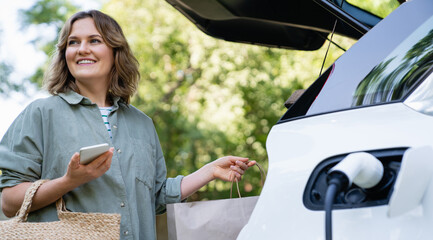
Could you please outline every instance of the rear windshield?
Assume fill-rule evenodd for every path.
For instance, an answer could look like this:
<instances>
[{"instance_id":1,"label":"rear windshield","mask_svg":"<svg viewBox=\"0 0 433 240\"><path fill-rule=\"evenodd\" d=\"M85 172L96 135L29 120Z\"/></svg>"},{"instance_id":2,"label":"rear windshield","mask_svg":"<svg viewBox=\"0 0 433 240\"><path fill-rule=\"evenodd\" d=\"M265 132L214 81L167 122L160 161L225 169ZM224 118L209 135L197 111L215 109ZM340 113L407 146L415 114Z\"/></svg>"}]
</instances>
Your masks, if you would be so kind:
<instances>
[{"instance_id":1,"label":"rear windshield","mask_svg":"<svg viewBox=\"0 0 433 240\"><path fill-rule=\"evenodd\" d=\"M348 82L344 82L340 79L332 78L332 67L316 81L286 113L280 121L281 122L292 118L343 110L357 107L403 101L407 96L419 83L423 79L423 75L428 68L433 65L433 16L419 27L400 44L381 62L370 71L364 79L345 79L344 81L353 81L348 84ZM333 96L340 96L338 103Z\"/></svg>"},{"instance_id":2,"label":"rear windshield","mask_svg":"<svg viewBox=\"0 0 433 240\"><path fill-rule=\"evenodd\" d=\"M334 84L334 88L323 88L319 95L330 95L341 94L341 91L351 90L352 99L347 98L347 102L337 104L340 107L333 109L326 109L326 111L335 111L348 108L393 102L403 100L405 97L417 83L421 76L428 68L432 64L433 56L433 18L431 18L420 26L380 63L375 67L371 71L367 76L358 83L354 83L358 86L354 89L346 89L338 88L338 84L334 83L331 77L325 84ZM316 103L313 103L306 115L322 113L325 109L315 108ZM317 101L321 100L318 97Z\"/></svg>"},{"instance_id":3,"label":"rear windshield","mask_svg":"<svg viewBox=\"0 0 433 240\"><path fill-rule=\"evenodd\" d=\"M433 56L433 46L432 42L433 38L433 30L431 30L422 36L422 38L413 45L406 51L402 51L390 56L374 68L358 85L353 97L352 106L363 106L381 103L396 101L403 99L410 90L417 84L418 80L422 79L421 76L429 69L432 64Z\"/></svg>"}]
</instances>

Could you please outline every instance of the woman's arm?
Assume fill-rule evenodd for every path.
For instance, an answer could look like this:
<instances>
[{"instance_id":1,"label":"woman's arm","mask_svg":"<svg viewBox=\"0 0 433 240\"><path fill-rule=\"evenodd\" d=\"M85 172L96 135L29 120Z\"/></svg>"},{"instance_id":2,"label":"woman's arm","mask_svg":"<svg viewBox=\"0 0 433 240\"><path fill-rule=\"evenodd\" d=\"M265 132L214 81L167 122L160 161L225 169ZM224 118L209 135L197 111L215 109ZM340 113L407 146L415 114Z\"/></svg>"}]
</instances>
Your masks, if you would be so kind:
<instances>
[{"instance_id":1,"label":"woman's arm","mask_svg":"<svg viewBox=\"0 0 433 240\"><path fill-rule=\"evenodd\" d=\"M248 158L237 157L233 156L227 156L218 159L206 165L199 169L195 172L183 178L181 184L181 199L185 199L192 194L208 183L215 179L218 179L226 181L233 181L235 178L239 181L246 170L251 166L255 165L256 161L248 161Z\"/></svg>"},{"instance_id":2,"label":"woman's arm","mask_svg":"<svg viewBox=\"0 0 433 240\"><path fill-rule=\"evenodd\" d=\"M80 157L78 153L76 153L71 157L66 174L59 178L51 180L45 183L39 188L34 197L32 202L31 211L37 210L46 206L54 202L68 192L85 183L86 183L103 175L110 167L113 154L113 147L108 151L100 156L91 163L87 165L82 165L79 163ZM8 217L14 217L22 204L24 199L25 193L32 183L30 182L25 182L12 187L4 188L1 195L1 204L3 213Z\"/></svg>"}]
</instances>

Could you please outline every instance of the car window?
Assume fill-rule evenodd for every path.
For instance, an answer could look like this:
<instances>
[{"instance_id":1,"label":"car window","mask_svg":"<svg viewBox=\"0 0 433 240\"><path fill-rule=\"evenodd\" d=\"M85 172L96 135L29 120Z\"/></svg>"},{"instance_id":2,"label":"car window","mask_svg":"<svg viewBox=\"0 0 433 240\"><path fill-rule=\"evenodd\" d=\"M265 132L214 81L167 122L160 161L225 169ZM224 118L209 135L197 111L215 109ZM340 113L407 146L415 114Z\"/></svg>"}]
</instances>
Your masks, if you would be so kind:
<instances>
[{"instance_id":1,"label":"car window","mask_svg":"<svg viewBox=\"0 0 433 240\"><path fill-rule=\"evenodd\" d=\"M302 97L287 112L280 121L284 121L294 117L299 117L319 114L323 113L343 110L357 107L403 101L424 78L423 75L433 64L433 16L417 28L386 57L369 72L364 78L358 79L343 79L332 78L332 72L326 72L326 81L317 80L313 85L318 81L324 83L319 87L317 86L313 89L308 89L304 94L311 94L311 91L315 90L314 102L301 105ZM344 95L348 97L339 97L339 103L332 102L336 97ZM305 109L299 112L300 107ZM319 97L322 96L334 96L332 97ZM352 81L349 85L346 81ZM320 92L316 91L320 87ZM327 85L333 87L325 87Z\"/></svg>"},{"instance_id":2,"label":"car window","mask_svg":"<svg viewBox=\"0 0 433 240\"><path fill-rule=\"evenodd\" d=\"M402 100L411 89L417 84L421 76L431 67L433 60L433 32L432 25L425 24L404 42L389 56L372 70L359 84L355 91L352 106L362 106L388 102Z\"/></svg>"}]
</instances>

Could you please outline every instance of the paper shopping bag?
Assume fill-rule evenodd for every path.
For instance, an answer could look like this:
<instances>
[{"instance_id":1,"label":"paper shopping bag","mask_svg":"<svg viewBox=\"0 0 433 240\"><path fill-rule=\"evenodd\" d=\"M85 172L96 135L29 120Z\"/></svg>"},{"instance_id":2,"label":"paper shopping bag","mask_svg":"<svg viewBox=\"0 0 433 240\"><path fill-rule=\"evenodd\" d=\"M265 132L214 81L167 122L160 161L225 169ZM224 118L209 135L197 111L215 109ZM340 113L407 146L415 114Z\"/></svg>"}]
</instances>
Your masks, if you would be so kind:
<instances>
[{"instance_id":1,"label":"paper shopping bag","mask_svg":"<svg viewBox=\"0 0 433 240\"><path fill-rule=\"evenodd\" d=\"M258 199L258 195L254 197L249 197L225 199L219 200L201 201L185 203L176 203L167 205L167 214L168 236L168 240L225 240L236 239L241 230L247 223Z\"/></svg>"}]
</instances>

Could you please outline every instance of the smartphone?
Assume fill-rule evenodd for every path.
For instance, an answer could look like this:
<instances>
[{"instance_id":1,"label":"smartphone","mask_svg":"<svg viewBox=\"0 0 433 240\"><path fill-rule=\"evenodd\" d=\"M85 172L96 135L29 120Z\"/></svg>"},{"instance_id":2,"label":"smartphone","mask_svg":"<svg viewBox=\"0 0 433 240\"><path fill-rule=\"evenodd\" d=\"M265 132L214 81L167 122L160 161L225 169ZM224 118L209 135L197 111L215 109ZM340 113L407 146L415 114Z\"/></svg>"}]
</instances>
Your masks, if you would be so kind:
<instances>
[{"instance_id":1,"label":"smartphone","mask_svg":"<svg viewBox=\"0 0 433 240\"><path fill-rule=\"evenodd\" d=\"M91 146L84 147L80 149L80 164L88 164L102 154L108 151L109 149L109 144L107 143L102 143L104 144L100 144Z\"/></svg>"}]
</instances>

